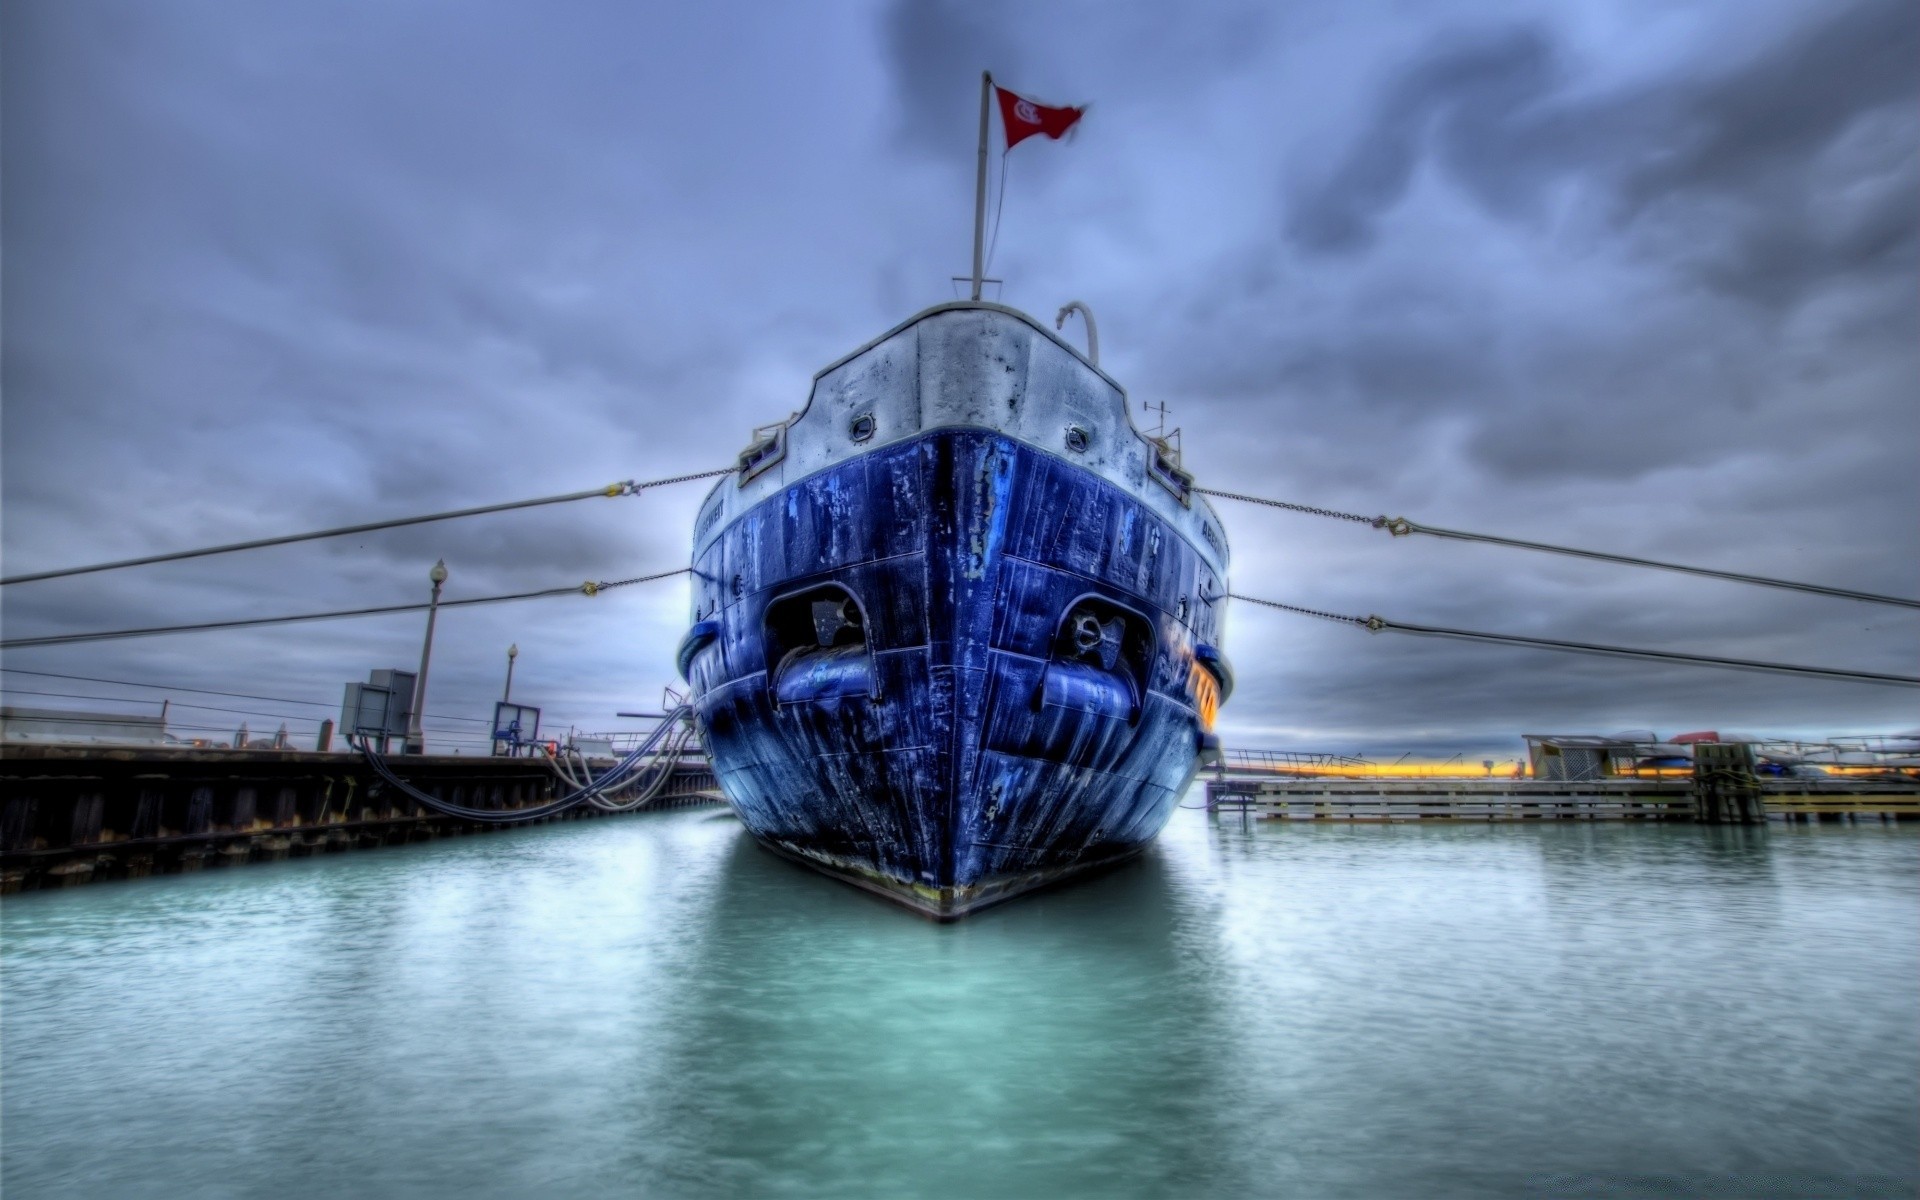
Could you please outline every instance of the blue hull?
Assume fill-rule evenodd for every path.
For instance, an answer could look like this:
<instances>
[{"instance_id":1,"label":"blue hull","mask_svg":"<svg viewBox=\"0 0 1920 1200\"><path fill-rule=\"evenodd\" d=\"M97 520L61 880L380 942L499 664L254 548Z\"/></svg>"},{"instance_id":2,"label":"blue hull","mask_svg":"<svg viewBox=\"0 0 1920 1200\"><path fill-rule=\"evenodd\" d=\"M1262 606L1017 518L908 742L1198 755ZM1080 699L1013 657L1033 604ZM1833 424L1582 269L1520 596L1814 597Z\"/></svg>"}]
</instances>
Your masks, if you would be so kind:
<instances>
[{"instance_id":1,"label":"blue hull","mask_svg":"<svg viewBox=\"0 0 1920 1200\"><path fill-rule=\"evenodd\" d=\"M1096 472L993 430L947 427L830 464L742 512L704 546L696 561L696 625L681 653L708 750L724 791L750 832L769 847L944 919L1137 853L1160 832L1193 776L1224 672L1215 663L1225 587L1194 546L1147 502Z\"/></svg>"}]
</instances>

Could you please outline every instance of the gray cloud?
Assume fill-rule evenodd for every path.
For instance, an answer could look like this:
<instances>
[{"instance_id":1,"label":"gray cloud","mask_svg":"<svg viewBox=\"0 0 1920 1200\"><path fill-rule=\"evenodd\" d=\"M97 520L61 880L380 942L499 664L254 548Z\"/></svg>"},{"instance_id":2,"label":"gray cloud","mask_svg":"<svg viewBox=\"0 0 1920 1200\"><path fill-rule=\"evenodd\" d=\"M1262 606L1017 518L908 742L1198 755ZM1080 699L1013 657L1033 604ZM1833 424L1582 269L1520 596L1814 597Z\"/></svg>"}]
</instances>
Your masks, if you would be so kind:
<instances>
[{"instance_id":1,"label":"gray cloud","mask_svg":"<svg viewBox=\"0 0 1920 1200\"><path fill-rule=\"evenodd\" d=\"M1545 97L1556 80L1554 46L1540 30L1527 28L1468 38L1448 34L1409 67L1390 88L1365 132L1326 178L1301 195L1288 221L1293 240L1312 249L1331 252L1365 249L1373 241L1373 223L1381 213L1404 197L1419 161L1427 151L1485 200L1505 205L1512 189L1492 186L1553 147L1543 146L1525 110Z\"/></svg>"},{"instance_id":2,"label":"gray cloud","mask_svg":"<svg viewBox=\"0 0 1920 1200\"><path fill-rule=\"evenodd\" d=\"M1666 34L1621 42L1533 4L882 5L711 10L572 4L518 12L458 5L153 5L29 0L0 8L4 323L0 549L21 570L702 469L729 461L751 429L800 405L810 372L922 306L948 298L966 254L979 71L1092 113L1074 142L1016 151L997 261L1007 300L1045 318L1070 297L1095 306L1108 366L1141 398L1171 401L1202 482L1330 506L1920 594L1916 301L1920 60L1911 5L1785 1L1687 8ZM1730 725L1815 731L1914 724L1903 694L1377 637L1243 607L1229 618L1242 687L1225 718L1242 744L1373 750L1508 747L1522 726ZM1902 614L1381 535L1224 504L1240 590L1345 612L1881 669L1911 669L1920 625ZM0 597L10 635L420 600L430 562L446 557L455 596L639 574L684 563L698 488L16 589ZM515 686L560 722L602 727L670 681L686 593L669 585L447 615L435 649L434 709L484 716L511 641L522 647ZM8 654L6 665L333 700L342 681L417 657L420 621L404 618Z\"/></svg>"},{"instance_id":3,"label":"gray cloud","mask_svg":"<svg viewBox=\"0 0 1920 1200\"><path fill-rule=\"evenodd\" d=\"M1379 217L1404 197L1417 168L1429 160L1494 213L1538 220L1549 188L1566 181L1601 194L1613 227L1638 231L1650 251L1672 255L1719 291L1775 307L1796 302L1819 284L1874 268L1911 271L1915 236L1911 199L1915 183L1920 10L1898 0L1870 0L1822 10L1813 21L1751 58L1695 79L1693 73L1596 93L1579 88L1566 51L1539 26L1439 39L1394 80L1365 130L1328 176L1296 195L1287 226L1295 243L1320 252L1351 252L1369 246Z\"/></svg>"},{"instance_id":4,"label":"gray cloud","mask_svg":"<svg viewBox=\"0 0 1920 1200\"><path fill-rule=\"evenodd\" d=\"M982 70L998 71L1003 80L1018 76L1024 68L1021 29L1031 27L1031 18L1023 17L1022 6L936 1L928 3L900 4L890 8L884 17L886 48L890 56L898 115L898 137L904 146L935 157L971 162L973 146L952 136L956 130L973 129Z\"/></svg>"}]
</instances>

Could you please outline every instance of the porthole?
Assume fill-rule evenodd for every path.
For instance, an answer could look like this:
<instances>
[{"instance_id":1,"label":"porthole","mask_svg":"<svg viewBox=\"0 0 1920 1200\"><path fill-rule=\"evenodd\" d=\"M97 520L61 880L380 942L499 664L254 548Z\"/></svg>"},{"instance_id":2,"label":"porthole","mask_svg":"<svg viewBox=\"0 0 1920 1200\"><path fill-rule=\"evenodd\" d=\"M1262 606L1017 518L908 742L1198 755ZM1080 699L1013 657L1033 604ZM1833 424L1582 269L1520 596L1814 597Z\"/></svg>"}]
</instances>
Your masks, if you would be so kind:
<instances>
[{"instance_id":1,"label":"porthole","mask_svg":"<svg viewBox=\"0 0 1920 1200\"><path fill-rule=\"evenodd\" d=\"M862 414L853 418L850 424L849 432L852 440L857 443L866 441L872 438L876 431L876 422L873 414Z\"/></svg>"},{"instance_id":2,"label":"porthole","mask_svg":"<svg viewBox=\"0 0 1920 1200\"><path fill-rule=\"evenodd\" d=\"M1075 453L1084 453L1089 447L1089 435L1087 430L1077 425L1071 425L1066 428L1065 441L1066 448Z\"/></svg>"}]
</instances>

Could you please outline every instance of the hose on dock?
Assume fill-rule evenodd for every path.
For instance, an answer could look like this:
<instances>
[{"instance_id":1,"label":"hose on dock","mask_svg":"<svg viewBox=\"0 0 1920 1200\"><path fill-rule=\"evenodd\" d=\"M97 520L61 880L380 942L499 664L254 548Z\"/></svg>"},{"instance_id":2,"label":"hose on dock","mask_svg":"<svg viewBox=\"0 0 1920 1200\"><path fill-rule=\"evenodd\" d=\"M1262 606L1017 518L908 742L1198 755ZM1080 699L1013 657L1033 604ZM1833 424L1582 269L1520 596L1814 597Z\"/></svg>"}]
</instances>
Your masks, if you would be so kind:
<instances>
[{"instance_id":1,"label":"hose on dock","mask_svg":"<svg viewBox=\"0 0 1920 1200\"><path fill-rule=\"evenodd\" d=\"M348 743L358 750L378 777L404 795L431 810L450 817L487 824L505 825L544 819L588 803L609 812L630 812L655 798L668 779L693 728L691 708L684 706L670 714L642 743L598 777L590 777L564 795L535 807L511 810L480 809L453 803L409 784L395 773L385 755L375 751L369 741L349 733ZM632 785L634 776L649 766L655 768L639 798L632 795L616 800L606 796L607 790ZM663 741L667 742L672 754L659 752Z\"/></svg>"},{"instance_id":2,"label":"hose on dock","mask_svg":"<svg viewBox=\"0 0 1920 1200\"><path fill-rule=\"evenodd\" d=\"M1404 517L1368 516L1216 489L1194 487L1195 493L1361 524L1385 530L1395 537L1420 534L1452 540L1477 542L1517 549L1564 555L1620 565L1659 570L1856 601L1920 609L1920 601L1916 599L1652 559L1419 524Z\"/></svg>"},{"instance_id":3,"label":"hose on dock","mask_svg":"<svg viewBox=\"0 0 1920 1200\"><path fill-rule=\"evenodd\" d=\"M630 812L642 807L658 796L696 732L690 706L683 705L667 713L663 721L642 745L639 753L647 756L630 769L625 778L618 777L619 765L596 780L584 755L571 748L549 757L548 761L557 775L570 787L589 792L588 803L605 812ZM665 733L665 746L659 745Z\"/></svg>"}]
</instances>

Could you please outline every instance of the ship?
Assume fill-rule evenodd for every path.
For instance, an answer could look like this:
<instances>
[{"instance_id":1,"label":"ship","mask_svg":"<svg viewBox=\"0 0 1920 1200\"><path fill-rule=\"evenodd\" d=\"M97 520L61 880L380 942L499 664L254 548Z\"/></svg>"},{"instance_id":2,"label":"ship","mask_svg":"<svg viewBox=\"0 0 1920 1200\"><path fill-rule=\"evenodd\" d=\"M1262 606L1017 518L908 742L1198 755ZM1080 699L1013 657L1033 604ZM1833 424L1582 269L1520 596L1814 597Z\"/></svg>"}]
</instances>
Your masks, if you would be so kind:
<instances>
[{"instance_id":1,"label":"ship","mask_svg":"<svg viewBox=\"0 0 1920 1200\"><path fill-rule=\"evenodd\" d=\"M1225 529L1184 468L1174 436L1145 434L1132 422L1128 394L1089 357L1027 313L979 298L931 306L818 372L803 409L761 430L700 506L693 531L691 623L677 654L692 709L721 788L747 830L766 848L943 921L1139 855L1162 830L1217 740L1212 728L1233 677L1220 647L1229 555Z\"/></svg>"}]
</instances>

